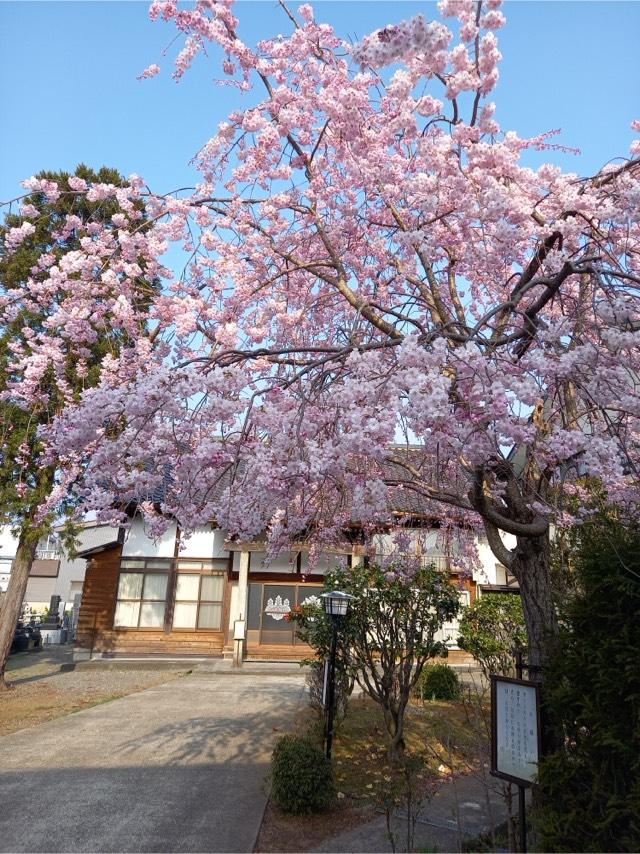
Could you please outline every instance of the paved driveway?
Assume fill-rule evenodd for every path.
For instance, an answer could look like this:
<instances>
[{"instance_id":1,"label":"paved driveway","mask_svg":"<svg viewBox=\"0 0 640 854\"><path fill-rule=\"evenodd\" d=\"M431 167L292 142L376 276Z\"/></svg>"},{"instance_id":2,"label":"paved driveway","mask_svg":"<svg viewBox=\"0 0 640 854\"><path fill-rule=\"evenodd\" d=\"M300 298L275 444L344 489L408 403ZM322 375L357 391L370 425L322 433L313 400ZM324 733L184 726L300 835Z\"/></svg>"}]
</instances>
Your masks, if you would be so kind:
<instances>
[{"instance_id":1,"label":"paved driveway","mask_svg":"<svg viewBox=\"0 0 640 854\"><path fill-rule=\"evenodd\" d=\"M274 742L302 700L303 680L301 676L194 674L0 739L0 851L137 852L250 852L257 835L266 799L265 779Z\"/></svg>"}]
</instances>

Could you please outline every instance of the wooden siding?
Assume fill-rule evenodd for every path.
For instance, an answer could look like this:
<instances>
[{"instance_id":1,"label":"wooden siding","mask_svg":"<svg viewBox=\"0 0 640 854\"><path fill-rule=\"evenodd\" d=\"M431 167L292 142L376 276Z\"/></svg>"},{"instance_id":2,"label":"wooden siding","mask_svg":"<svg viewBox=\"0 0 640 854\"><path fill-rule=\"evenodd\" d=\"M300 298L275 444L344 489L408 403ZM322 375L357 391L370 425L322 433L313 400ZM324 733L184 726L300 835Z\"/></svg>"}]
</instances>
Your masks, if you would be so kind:
<instances>
[{"instance_id":1,"label":"wooden siding","mask_svg":"<svg viewBox=\"0 0 640 854\"><path fill-rule=\"evenodd\" d=\"M115 546L92 556L88 559L78 625L76 646L104 655L170 655L221 656L225 647L229 653L232 649L231 637L225 637L225 631L189 631L154 629L113 628L122 546ZM287 645L272 645L249 643L246 649L247 659L280 660L298 660L314 656L311 648L303 644ZM229 618L231 579L226 582L221 626L227 627ZM474 660L462 650L450 650L448 661L453 664L470 664ZM476 598L476 583L466 578L462 580L462 588L469 590L471 603ZM260 573L250 575L250 580L274 580L274 574ZM316 585L319 579L311 576L306 579ZM294 574L285 580L299 581Z\"/></svg>"},{"instance_id":2,"label":"wooden siding","mask_svg":"<svg viewBox=\"0 0 640 854\"><path fill-rule=\"evenodd\" d=\"M315 652L311 647L305 644L298 643L294 645L280 645L248 644L246 648L246 660L255 660L288 661L300 661L304 659L310 659L315 657Z\"/></svg>"},{"instance_id":3,"label":"wooden siding","mask_svg":"<svg viewBox=\"0 0 640 854\"><path fill-rule=\"evenodd\" d=\"M122 547L118 546L92 556L88 562L79 617L76 646L98 653L109 655L131 654L192 655L221 656L224 644L224 631L183 631L177 630L166 632L162 629L145 629L113 628ZM226 591L223 609L222 626L228 619L228 591Z\"/></svg>"}]
</instances>

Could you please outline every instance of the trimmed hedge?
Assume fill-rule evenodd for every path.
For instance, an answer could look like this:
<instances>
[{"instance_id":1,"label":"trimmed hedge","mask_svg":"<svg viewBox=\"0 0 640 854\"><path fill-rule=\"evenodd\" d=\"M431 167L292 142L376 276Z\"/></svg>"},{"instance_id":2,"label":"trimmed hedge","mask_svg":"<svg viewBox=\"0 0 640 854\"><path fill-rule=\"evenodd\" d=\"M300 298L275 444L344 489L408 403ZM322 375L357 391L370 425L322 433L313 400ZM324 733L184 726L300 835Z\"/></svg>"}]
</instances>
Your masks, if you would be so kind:
<instances>
[{"instance_id":1,"label":"trimmed hedge","mask_svg":"<svg viewBox=\"0 0 640 854\"><path fill-rule=\"evenodd\" d=\"M333 781L331 764L322 751L308 739L287 734L278 741L272 756L272 796L276 804L285 812L297 815L308 814L330 808L335 802L336 794Z\"/></svg>"},{"instance_id":2,"label":"trimmed hedge","mask_svg":"<svg viewBox=\"0 0 640 854\"><path fill-rule=\"evenodd\" d=\"M416 690L418 696L425 700L436 700L452 701L460 699L460 685L457 673L446 664L434 664L425 666L417 683Z\"/></svg>"}]
</instances>

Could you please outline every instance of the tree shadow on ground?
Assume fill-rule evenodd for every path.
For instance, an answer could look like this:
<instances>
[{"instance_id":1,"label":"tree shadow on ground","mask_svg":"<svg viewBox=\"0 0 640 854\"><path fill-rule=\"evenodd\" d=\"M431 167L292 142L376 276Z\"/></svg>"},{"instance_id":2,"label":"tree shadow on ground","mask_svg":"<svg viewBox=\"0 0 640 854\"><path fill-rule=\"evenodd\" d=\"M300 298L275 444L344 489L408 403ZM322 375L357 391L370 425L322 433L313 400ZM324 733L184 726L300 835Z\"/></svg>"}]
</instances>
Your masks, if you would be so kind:
<instances>
[{"instance_id":1,"label":"tree shadow on ground","mask_svg":"<svg viewBox=\"0 0 640 854\"><path fill-rule=\"evenodd\" d=\"M289 686L283 685L281 702L275 708L273 701L273 686L262 686L258 683L243 690L233 686L228 714L199 715L165 723L146 734L134 737L118 746L118 753L124 756L133 756L141 752L161 755L165 763L170 765L196 761L229 763L234 762L268 761L276 739L287 730L287 723L298 705L304 687L298 682Z\"/></svg>"}]
</instances>

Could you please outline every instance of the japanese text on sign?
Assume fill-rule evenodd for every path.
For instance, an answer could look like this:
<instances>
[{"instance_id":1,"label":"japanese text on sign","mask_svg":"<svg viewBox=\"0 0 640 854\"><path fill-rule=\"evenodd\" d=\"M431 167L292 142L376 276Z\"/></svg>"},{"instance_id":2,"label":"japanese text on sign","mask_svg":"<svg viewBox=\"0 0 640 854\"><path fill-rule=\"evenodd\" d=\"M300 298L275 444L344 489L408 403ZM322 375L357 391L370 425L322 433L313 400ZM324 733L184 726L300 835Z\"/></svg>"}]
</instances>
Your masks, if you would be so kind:
<instances>
[{"instance_id":1,"label":"japanese text on sign","mask_svg":"<svg viewBox=\"0 0 640 854\"><path fill-rule=\"evenodd\" d=\"M511 681L503 681L497 678L495 687L496 743L496 770L500 773L529 782L533 781L537 773L538 755L538 720L536 703L537 695L535 687Z\"/></svg>"}]
</instances>

